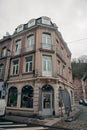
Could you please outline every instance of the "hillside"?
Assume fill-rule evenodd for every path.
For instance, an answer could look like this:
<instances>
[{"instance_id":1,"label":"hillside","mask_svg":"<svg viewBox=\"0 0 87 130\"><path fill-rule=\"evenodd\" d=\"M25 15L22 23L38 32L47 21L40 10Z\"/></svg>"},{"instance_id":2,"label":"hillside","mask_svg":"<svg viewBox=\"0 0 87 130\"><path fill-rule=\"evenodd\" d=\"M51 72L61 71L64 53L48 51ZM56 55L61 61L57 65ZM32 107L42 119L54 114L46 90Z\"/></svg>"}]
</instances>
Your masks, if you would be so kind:
<instances>
[{"instance_id":1,"label":"hillside","mask_svg":"<svg viewBox=\"0 0 87 130\"><path fill-rule=\"evenodd\" d=\"M71 63L72 69L72 75L74 80L74 77L78 77L80 80L87 71L87 63L79 63L73 62Z\"/></svg>"}]
</instances>

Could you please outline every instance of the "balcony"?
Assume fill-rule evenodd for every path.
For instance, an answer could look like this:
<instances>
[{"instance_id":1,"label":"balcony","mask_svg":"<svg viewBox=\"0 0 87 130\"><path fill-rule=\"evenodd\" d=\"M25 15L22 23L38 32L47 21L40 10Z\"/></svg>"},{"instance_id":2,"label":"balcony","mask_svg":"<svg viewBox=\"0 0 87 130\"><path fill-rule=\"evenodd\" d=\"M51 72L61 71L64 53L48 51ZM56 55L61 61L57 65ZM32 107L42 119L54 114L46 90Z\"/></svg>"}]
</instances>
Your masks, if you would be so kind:
<instances>
[{"instance_id":1,"label":"balcony","mask_svg":"<svg viewBox=\"0 0 87 130\"><path fill-rule=\"evenodd\" d=\"M53 46L49 44L43 43L41 43L40 48L39 50L42 51L54 53Z\"/></svg>"},{"instance_id":2,"label":"balcony","mask_svg":"<svg viewBox=\"0 0 87 130\"><path fill-rule=\"evenodd\" d=\"M21 53L21 49L17 49L19 50L14 51L14 55L20 55Z\"/></svg>"}]
</instances>

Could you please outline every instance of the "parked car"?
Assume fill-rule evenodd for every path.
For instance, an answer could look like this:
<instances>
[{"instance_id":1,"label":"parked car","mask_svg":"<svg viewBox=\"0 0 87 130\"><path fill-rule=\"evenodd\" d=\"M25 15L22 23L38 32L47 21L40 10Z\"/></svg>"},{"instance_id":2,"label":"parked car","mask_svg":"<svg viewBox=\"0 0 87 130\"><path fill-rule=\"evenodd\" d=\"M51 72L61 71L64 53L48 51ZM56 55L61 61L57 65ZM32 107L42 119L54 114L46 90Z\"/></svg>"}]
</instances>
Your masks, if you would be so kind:
<instances>
[{"instance_id":1,"label":"parked car","mask_svg":"<svg viewBox=\"0 0 87 130\"><path fill-rule=\"evenodd\" d=\"M87 106L87 99L83 99L83 105Z\"/></svg>"},{"instance_id":2,"label":"parked car","mask_svg":"<svg viewBox=\"0 0 87 130\"><path fill-rule=\"evenodd\" d=\"M0 116L4 116L5 114L6 103L4 99L0 99Z\"/></svg>"},{"instance_id":3,"label":"parked car","mask_svg":"<svg viewBox=\"0 0 87 130\"><path fill-rule=\"evenodd\" d=\"M82 106L83 102L83 99L80 99L79 101L79 105L80 103Z\"/></svg>"}]
</instances>

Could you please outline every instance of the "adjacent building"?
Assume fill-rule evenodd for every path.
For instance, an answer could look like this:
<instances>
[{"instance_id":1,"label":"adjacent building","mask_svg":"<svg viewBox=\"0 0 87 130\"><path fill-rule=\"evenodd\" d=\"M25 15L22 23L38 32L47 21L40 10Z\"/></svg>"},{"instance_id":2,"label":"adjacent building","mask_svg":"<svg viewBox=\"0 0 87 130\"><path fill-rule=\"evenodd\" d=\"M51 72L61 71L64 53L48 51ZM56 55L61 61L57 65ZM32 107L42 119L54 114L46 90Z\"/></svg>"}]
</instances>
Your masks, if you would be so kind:
<instances>
[{"instance_id":1,"label":"adjacent building","mask_svg":"<svg viewBox=\"0 0 87 130\"><path fill-rule=\"evenodd\" d=\"M87 99L87 74L85 74L82 79L82 84L83 94L83 98Z\"/></svg>"},{"instance_id":2,"label":"adjacent building","mask_svg":"<svg viewBox=\"0 0 87 130\"><path fill-rule=\"evenodd\" d=\"M58 30L58 28L55 23L53 23L49 17L44 16L36 19L31 19L28 23L20 25L16 28L14 33L11 37L10 46L10 54L9 71L7 83L6 95L7 107L6 109L7 113L21 114L25 115L34 114L38 114L43 116L56 114L54 115L59 115L59 114L61 110L59 103L60 99L60 89L65 90L69 93L72 105L73 107L74 99L74 95L72 83L72 79L71 60L71 53L67 45L63 39L61 34Z\"/></svg>"},{"instance_id":3,"label":"adjacent building","mask_svg":"<svg viewBox=\"0 0 87 130\"><path fill-rule=\"evenodd\" d=\"M74 96L75 102L79 102L79 100L83 98L83 92L81 79L80 79L77 77L76 76L73 80L74 93Z\"/></svg>"},{"instance_id":4,"label":"adjacent building","mask_svg":"<svg viewBox=\"0 0 87 130\"><path fill-rule=\"evenodd\" d=\"M8 79L9 64L10 60L9 59L9 54L10 56L9 52L10 54L9 49L9 48L11 44L10 45L11 41L11 37L12 36L8 35L4 37L2 37L4 38L0 40L0 98L5 98L6 87L6 83Z\"/></svg>"}]
</instances>

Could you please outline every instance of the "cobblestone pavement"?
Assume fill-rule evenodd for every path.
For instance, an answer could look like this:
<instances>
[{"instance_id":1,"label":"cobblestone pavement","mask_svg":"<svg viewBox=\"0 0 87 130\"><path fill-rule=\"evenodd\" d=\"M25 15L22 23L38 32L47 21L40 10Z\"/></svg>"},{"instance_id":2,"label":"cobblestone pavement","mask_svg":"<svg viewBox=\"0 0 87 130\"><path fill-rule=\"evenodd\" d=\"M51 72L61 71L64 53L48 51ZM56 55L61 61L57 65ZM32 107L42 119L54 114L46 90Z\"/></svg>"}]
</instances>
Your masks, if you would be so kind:
<instances>
[{"instance_id":1,"label":"cobblestone pavement","mask_svg":"<svg viewBox=\"0 0 87 130\"><path fill-rule=\"evenodd\" d=\"M87 121L82 122L84 121L73 122L75 121L69 122L67 122L62 120L58 122L54 125L54 126L58 127L57 126L61 127L61 126L65 128L68 128L74 130L87 130Z\"/></svg>"}]
</instances>

